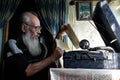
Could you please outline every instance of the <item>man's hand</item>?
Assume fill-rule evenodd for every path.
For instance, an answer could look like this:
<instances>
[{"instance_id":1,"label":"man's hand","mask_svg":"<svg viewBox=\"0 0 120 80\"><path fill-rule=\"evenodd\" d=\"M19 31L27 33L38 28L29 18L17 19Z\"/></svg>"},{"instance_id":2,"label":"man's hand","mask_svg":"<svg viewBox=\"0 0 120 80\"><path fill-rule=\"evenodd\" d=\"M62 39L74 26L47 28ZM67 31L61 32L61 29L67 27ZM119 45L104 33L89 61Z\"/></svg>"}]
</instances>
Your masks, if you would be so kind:
<instances>
[{"instance_id":1,"label":"man's hand","mask_svg":"<svg viewBox=\"0 0 120 80\"><path fill-rule=\"evenodd\" d=\"M57 60L58 59L62 56L64 52L61 48L57 47L54 52L51 56L53 60Z\"/></svg>"},{"instance_id":2,"label":"man's hand","mask_svg":"<svg viewBox=\"0 0 120 80\"><path fill-rule=\"evenodd\" d=\"M56 36L57 39L61 39L60 38L67 30L67 25L63 24L65 25L61 25L60 29Z\"/></svg>"},{"instance_id":3,"label":"man's hand","mask_svg":"<svg viewBox=\"0 0 120 80\"><path fill-rule=\"evenodd\" d=\"M63 33L67 31L67 24L66 26L65 24L61 26L60 29L59 33L63 34Z\"/></svg>"}]
</instances>

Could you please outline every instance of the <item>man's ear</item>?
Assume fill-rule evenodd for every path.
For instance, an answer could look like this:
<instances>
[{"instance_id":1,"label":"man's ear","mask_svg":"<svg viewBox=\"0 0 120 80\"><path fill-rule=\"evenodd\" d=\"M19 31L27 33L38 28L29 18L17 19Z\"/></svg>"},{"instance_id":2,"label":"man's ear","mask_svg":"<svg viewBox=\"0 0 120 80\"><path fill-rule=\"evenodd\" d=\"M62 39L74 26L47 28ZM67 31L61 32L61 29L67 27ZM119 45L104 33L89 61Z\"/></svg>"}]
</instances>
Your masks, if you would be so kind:
<instances>
[{"instance_id":1,"label":"man's ear","mask_svg":"<svg viewBox=\"0 0 120 80\"><path fill-rule=\"evenodd\" d=\"M26 30L26 28L25 24L22 24L22 28L21 26L23 32L27 31Z\"/></svg>"}]
</instances>

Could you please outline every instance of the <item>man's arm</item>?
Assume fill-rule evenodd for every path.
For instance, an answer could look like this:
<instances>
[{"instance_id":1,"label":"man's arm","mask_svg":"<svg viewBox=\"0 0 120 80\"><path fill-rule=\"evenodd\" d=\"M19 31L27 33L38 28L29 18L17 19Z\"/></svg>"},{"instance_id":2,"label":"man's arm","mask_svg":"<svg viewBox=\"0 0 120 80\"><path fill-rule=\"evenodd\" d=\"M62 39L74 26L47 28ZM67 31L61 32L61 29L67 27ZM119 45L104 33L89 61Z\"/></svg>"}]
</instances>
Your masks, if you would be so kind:
<instances>
[{"instance_id":1,"label":"man's arm","mask_svg":"<svg viewBox=\"0 0 120 80\"><path fill-rule=\"evenodd\" d=\"M61 39L60 38L67 30L67 24L66 26L65 24L61 26L60 29L55 38L57 39Z\"/></svg>"},{"instance_id":2,"label":"man's arm","mask_svg":"<svg viewBox=\"0 0 120 80\"><path fill-rule=\"evenodd\" d=\"M64 53L62 49L61 51L61 49L57 47L54 51L52 55L38 62L28 64L27 69L26 67L25 72L26 76L31 76L45 68L54 62L55 62L55 60L59 59L63 54ZM15 54L19 53L17 54L21 53L22 54L21 50L17 47L16 42L16 41L12 39L10 40L9 41L9 46L13 53L14 52ZM12 54L11 56L13 56ZM20 63L19 61L18 63ZM9 57L10 57L10 56L9 55ZM23 63L23 62L22 61L22 63Z\"/></svg>"},{"instance_id":3,"label":"man's arm","mask_svg":"<svg viewBox=\"0 0 120 80\"><path fill-rule=\"evenodd\" d=\"M40 71L51 64L52 63L57 59L59 59L63 54L64 53L63 50L59 49L61 48L56 48L56 49L52 55L45 59L41 61L34 63L28 65L25 71L26 75L27 76L31 76Z\"/></svg>"}]
</instances>

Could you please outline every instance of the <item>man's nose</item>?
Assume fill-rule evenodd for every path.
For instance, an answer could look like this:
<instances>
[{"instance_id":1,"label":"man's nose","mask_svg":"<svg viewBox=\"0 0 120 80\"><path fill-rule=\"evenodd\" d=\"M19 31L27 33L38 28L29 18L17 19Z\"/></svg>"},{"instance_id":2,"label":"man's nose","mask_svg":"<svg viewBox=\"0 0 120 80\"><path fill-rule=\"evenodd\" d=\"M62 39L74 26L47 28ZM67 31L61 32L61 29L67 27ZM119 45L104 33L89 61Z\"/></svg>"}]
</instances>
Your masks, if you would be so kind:
<instances>
[{"instance_id":1,"label":"man's nose","mask_svg":"<svg viewBox=\"0 0 120 80\"><path fill-rule=\"evenodd\" d=\"M40 29L36 32L39 34L41 34L41 29Z\"/></svg>"}]
</instances>

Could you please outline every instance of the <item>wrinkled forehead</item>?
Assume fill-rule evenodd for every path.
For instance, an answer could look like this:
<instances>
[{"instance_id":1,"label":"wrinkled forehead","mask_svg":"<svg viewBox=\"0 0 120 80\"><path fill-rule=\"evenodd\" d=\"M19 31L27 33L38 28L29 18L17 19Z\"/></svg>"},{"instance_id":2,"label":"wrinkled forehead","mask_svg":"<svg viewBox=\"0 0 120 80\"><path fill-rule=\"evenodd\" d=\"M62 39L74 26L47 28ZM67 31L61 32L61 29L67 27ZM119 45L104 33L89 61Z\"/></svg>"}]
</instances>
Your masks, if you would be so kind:
<instances>
[{"instance_id":1,"label":"wrinkled forehead","mask_svg":"<svg viewBox=\"0 0 120 80\"><path fill-rule=\"evenodd\" d=\"M37 16L31 15L33 16L30 16L31 25L38 26L40 26L40 21Z\"/></svg>"},{"instance_id":2,"label":"wrinkled forehead","mask_svg":"<svg viewBox=\"0 0 120 80\"><path fill-rule=\"evenodd\" d=\"M39 18L35 15L29 12L27 12L23 14L23 22L27 23L27 24L36 26L40 26L40 22Z\"/></svg>"}]
</instances>

